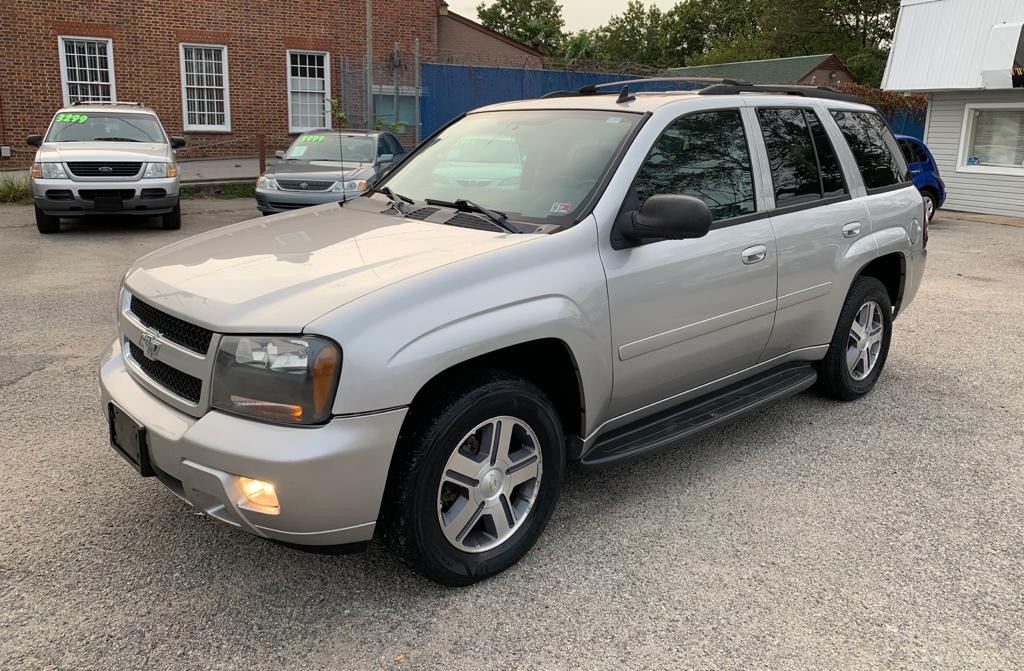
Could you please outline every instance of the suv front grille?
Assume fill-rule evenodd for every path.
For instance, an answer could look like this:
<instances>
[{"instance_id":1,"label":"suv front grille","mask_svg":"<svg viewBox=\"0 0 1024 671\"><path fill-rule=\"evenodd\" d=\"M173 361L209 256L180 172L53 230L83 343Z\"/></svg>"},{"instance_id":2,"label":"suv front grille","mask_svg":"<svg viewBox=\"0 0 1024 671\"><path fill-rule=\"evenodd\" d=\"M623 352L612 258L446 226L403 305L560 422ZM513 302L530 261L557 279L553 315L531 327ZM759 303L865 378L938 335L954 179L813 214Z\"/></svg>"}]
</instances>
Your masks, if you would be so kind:
<instances>
[{"instance_id":1,"label":"suv front grille","mask_svg":"<svg viewBox=\"0 0 1024 671\"><path fill-rule=\"evenodd\" d=\"M278 179L277 182L281 189L285 190L300 191L326 191L333 187L336 182L330 181L296 180Z\"/></svg>"},{"instance_id":2,"label":"suv front grille","mask_svg":"<svg viewBox=\"0 0 1024 671\"><path fill-rule=\"evenodd\" d=\"M176 395L193 403L198 403L201 396L202 386L201 380L178 370L162 362L146 358L141 349L132 342L128 342L130 354L133 360L143 372L153 380Z\"/></svg>"},{"instance_id":3,"label":"suv front grille","mask_svg":"<svg viewBox=\"0 0 1024 671\"><path fill-rule=\"evenodd\" d=\"M163 312L142 301L133 295L130 302L130 310L138 319L141 323L160 332L165 338L199 354L205 355L209 347L213 335L211 331L180 319Z\"/></svg>"},{"instance_id":4,"label":"suv front grille","mask_svg":"<svg viewBox=\"0 0 1024 671\"><path fill-rule=\"evenodd\" d=\"M137 175L142 169L142 162L68 162L67 165L72 174L79 177L131 177Z\"/></svg>"}]
</instances>

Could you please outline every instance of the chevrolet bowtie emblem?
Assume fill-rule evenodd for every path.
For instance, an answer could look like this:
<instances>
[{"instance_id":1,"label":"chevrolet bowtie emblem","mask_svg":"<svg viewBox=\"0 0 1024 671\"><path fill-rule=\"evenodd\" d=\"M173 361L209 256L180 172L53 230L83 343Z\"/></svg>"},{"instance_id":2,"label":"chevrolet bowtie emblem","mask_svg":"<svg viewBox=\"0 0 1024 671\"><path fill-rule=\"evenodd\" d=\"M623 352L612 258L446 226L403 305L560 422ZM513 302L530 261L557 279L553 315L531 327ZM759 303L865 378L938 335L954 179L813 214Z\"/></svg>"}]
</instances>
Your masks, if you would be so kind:
<instances>
[{"instance_id":1,"label":"chevrolet bowtie emblem","mask_svg":"<svg viewBox=\"0 0 1024 671\"><path fill-rule=\"evenodd\" d=\"M144 355L147 359L154 360L161 344L161 334L154 330L150 329L143 334L140 341L141 348Z\"/></svg>"}]
</instances>

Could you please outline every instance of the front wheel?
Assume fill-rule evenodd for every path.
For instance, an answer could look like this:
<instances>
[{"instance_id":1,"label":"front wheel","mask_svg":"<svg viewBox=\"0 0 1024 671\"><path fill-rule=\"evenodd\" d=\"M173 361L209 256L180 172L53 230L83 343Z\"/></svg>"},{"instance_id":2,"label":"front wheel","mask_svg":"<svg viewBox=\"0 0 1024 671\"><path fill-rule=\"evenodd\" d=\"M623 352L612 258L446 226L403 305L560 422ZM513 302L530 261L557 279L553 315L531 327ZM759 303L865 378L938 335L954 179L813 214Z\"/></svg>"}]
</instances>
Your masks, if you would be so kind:
<instances>
[{"instance_id":1,"label":"front wheel","mask_svg":"<svg viewBox=\"0 0 1024 671\"><path fill-rule=\"evenodd\" d=\"M181 228L181 218L180 203L177 203L174 207L172 211L162 215L162 219L161 223L164 230L177 230Z\"/></svg>"},{"instance_id":2,"label":"front wheel","mask_svg":"<svg viewBox=\"0 0 1024 671\"><path fill-rule=\"evenodd\" d=\"M885 364L890 346L893 319L891 302L887 289L880 281L872 277L859 277L853 283L841 312L833 338L825 357L817 365L819 374L818 387L828 395L844 401L854 400L868 393L874 386Z\"/></svg>"},{"instance_id":3,"label":"front wheel","mask_svg":"<svg viewBox=\"0 0 1024 671\"><path fill-rule=\"evenodd\" d=\"M448 586L468 585L500 573L524 556L541 534L556 506L565 465L561 424L552 405L543 392L527 380L501 372L491 371L468 377L431 396L436 400L412 409L402 436L385 502L391 501L391 509L384 511L386 536L406 562L427 578Z\"/></svg>"},{"instance_id":4,"label":"front wheel","mask_svg":"<svg viewBox=\"0 0 1024 671\"><path fill-rule=\"evenodd\" d=\"M35 219L39 233L46 234L56 233L60 231L60 218L56 216L48 215L36 205L35 208Z\"/></svg>"}]
</instances>

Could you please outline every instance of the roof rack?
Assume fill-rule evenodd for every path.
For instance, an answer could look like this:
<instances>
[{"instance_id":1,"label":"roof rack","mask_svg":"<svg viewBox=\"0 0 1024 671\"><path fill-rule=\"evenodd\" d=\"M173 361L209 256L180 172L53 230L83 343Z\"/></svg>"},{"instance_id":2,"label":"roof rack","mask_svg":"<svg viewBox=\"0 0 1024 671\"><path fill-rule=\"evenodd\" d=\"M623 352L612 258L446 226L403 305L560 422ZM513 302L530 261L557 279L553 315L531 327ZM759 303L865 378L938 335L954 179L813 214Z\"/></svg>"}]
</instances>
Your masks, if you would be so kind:
<instances>
[{"instance_id":1,"label":"roof rack","mask_svg":"<svg viewBox=\"0 0 1024 671\"><path fill-rule=\"evenodd\" d=\"M541 99L609 94L616 93L612 91L603 91L600 89L620 87L619 96L617 102L626 102L635 99L629 92L629 85L643 84L655 82L689 83L711 85L752 85L749 81L723 78L710 78L682 76L678 77L656 77L627 80L587 85L575 91L566 90L550 92L542 96Z\"/></svg>"},{"instance_id":2,"label":"roof rack","mask_svg":"<svg viewBox=\"0 0 1024 671\"><path fill-rule=\"evenodd\" d=\"M820 98L847 102L862 103L862 99L855 95L845 93L829 87L821 86L783 85L757 85L746 83L720 83L706 88L700 91L699 95L733 95L743 93L765 93Z\"/></svg>"},{"instance_id":3,"label":"roof rack","mask_svg":"<svg viewBox=\"0 0 1024 671\"><path fill-rule=\"evenodd\" d=\"M138 102L120 101L102 101L78 100L71 103L71 106L99 106L103 105L116 106L128 106L143 107L144 105Z\"/></svg>"}]
</instances>

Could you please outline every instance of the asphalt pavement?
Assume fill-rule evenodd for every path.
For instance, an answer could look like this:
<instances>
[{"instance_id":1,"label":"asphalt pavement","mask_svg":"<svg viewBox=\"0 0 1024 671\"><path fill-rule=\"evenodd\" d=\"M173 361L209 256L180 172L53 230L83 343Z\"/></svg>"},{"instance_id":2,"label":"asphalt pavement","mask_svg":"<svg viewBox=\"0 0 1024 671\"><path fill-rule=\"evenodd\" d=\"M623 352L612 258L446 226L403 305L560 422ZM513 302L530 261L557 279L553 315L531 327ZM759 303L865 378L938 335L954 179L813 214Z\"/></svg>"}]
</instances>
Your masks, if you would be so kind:
<instances>
[{"instance_id":1,"label":"asphalt pavement","mask_svg":"<svg viewBox=\"0 0 1024 671\"><path fill-rule=\"evenodd\" d=\"M133 220L70 226L58 235L40 236L28 207L0 205L0 669L667 669L696 668L897 669L1021 668L1024 660L1024 228L956 220L943 213L932 227L927 275L916 303L896 323L892 353L876 391L861 401L844 405L806 393L635 464L596 473L570 472L557 510L541 541L521 563L495 579L464 589L441 588L410 573L376 544L359 556L305 554L245 534L192 511L151 479L141 479L110 449L97 398L98 353L113 336L115 287L132 259L184 236L257 215L251 200L184 202L184 230L170 233Z\"/></svg>"}]
</instances>

